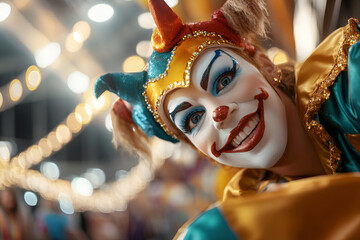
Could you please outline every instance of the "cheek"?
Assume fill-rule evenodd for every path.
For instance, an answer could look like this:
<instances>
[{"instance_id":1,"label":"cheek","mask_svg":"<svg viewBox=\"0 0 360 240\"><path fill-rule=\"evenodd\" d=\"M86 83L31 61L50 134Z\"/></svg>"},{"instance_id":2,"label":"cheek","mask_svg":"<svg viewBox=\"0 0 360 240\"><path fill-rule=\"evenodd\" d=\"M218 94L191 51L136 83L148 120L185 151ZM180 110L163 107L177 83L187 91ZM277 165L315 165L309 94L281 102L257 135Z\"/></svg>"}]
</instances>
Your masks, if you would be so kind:
<instances>
[{"instance_id":1,"label":"cheek","mask_svg":"<svg viewBox=\"0 0 360 240\"><path fill-rule=\"evenodd\" d=\"M209 155L211 147L212 144L216 141L218 133L216 132L210 122L207 122L203 124L201 131L196 134L196 135L188 137L189 140L193 143L195 147L203 153L207 155Z\"/></svg>"}]
</instances>

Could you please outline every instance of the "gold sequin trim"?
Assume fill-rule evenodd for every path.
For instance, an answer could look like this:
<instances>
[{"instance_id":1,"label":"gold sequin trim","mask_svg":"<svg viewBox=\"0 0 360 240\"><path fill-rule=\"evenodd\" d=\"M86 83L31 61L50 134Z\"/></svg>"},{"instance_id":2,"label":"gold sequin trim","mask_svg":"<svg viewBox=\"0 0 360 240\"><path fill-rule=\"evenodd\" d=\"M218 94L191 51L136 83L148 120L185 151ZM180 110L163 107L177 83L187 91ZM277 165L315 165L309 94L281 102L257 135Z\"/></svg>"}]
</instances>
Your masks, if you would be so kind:
<instances>
[{"instance_id":1,"label":"gold sequin trim","mask_svg":"<svg viewBox=\"0 0 360 240\"><path fill-rule=\"evenodd\" d=\"M225 44L232 45L236 45L228 40L223 39L221 35L212 32L200 31L196 31L192 34L188 34L183 36L182 40L178 44L178 45L173 48L172 53L169 59L165 72L156 77L157 78L149 79L143 86L145 90L142 94L144 98L147 105L147 109L153 114L155 120L157 121L167 134L172 136L176 139L180 139L174 133L170 131L167 127L162 121L159 114L159 109L161 100L165 94L174 89L181 87L188 87L190 84L190 76L191 68L193 63L201 52L208 47L214 45L221 45ZM149 83L159 81L168 75L169 66L173 58L176 53L177 46L179 46L182 42L195 37L200 37L198 36L209 37L217 37L217 40L208 40L202 43L189 59L187 63L186 68L184 71L183 79L186 81L176 81L168 86L167 88L163 89L157 99L155 106L154 110L149 101L147 94L146 96L146 91L148 87ZM240 47L241 51L245 49Z\"/></svg>"},{"instance_id":2,"label":"gold sequin trim","mask_svg":"<svg viewBox=\"0 0 360 240\"><path fill-rule=\"evenodd\" d=\"M316 86L315 91L310 98L309 102L306 108L305 117L305 123L308 131L315 135L320 136L320 138L324 143L328 145L330 153L330 164L334 174L335 173L339 163L341 160L340 156L341 152L337 147L331 136L327 133L324 127L318 122L314 120L314 115L318 113L322 104L330 97L330 92L329 87L333 85L338 75L347 68L348 52L349 47L358 41L359 35L356 29L359 22L353 18L349 19L349 23L344 32L344 39L342 43L335 61L333 67L326 78Z\"/></svg>"}]
</instances>

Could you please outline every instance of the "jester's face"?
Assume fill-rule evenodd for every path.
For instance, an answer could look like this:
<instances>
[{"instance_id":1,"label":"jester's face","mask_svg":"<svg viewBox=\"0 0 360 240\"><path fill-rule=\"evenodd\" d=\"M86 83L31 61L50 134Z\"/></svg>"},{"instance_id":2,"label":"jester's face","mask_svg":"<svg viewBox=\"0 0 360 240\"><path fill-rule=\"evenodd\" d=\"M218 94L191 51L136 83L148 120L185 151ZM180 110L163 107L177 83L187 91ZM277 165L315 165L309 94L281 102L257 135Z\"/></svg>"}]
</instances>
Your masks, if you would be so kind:
<instances>
[{"instance_id":1,"label":"jester's face","mask_svg":"<svg viewBox=\"0 0 360 240\"><path fill-rule=\"evenodd\" d=\"M287 141L287 124L284 104L278 94L256 67L244 59L232 49L223 47L214 47L204 50L193 64L190 77L191 81L190 86L186 88L180 88L168 93L165 97L162 108L171 125L176 127L175 131L184 135L196 148L209 157L225 165L244 168L270 168L283 156Z\"/></svg>"}]
</instances>

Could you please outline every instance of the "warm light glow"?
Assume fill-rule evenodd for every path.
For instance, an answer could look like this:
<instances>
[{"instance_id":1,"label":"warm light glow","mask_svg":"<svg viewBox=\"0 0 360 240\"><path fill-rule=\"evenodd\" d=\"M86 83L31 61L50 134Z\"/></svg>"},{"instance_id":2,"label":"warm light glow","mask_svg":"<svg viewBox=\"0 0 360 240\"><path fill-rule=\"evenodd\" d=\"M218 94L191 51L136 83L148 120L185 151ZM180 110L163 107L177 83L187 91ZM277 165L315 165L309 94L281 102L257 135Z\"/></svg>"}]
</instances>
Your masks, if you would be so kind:
<instances>
[{"instance_id":1,"label":"warm light glow","mask_svg":"<svg viewBox=\"0 0 360 240\"><path fill-rule=\"evenodd\" d=\"M77 32L73 32L72 34L75 41L80 43L83 42L83 38L81 34L82 33Z\"/></svg>"},{"instance_id":2,"label":"warm light glow","mask_svg":"<svg viewBox=\"0 0 360 240\"><path fill-rule=\"evenodd\" d=\"M61 144L58 139L55 132L51 132L51 134L50 132L47 138L49 140L54 151L60 150L61 146Z\"/></svg>"},{"instance_id":3,"label":"warm light glow","mask_svg":"<svg viewBox=\"0 0 360 240\"><path fill-rule=\"evenodd\" d=\"M42 159L42 155L41 150L39 146L35 145L36 146L33 146L26 151L26 159L28 163L35 164L41 161Z\"/></svg>"},{"instance_id":4,"label":"warm light glow","mask_svg":"<svg viewBox=\"0 0 360 240\"><path fill-rule=\"evenodd\" d=\"M44 138L40 140L38 144L41 150L43 157L48 157L50 156L52 152L52 148L51 143L48 139Z\"/></svg>"},{"instance_id":5,"label":"warm light glow","mask_svg":"<svg viewBox=\"0 0 360 240\"><path fill-rule=\"evenodd\" d=\"M69 34L66 39L65 44L66 49L70 52L75 52L79 50L80 50L83 44L83 42L79 42L74 39L74 35L73 34Z\"/></svg>"},{"instance_id":6,"label":"warm light glow","mask_svg":"<svg viewBox=\"0 0 360 240\"><path fill-rule=\"evenodd\" d=\"M94 188L98 188L99 187L103 184L104 184L106 180L106 176L103 170L98 168L89 168L84 175L85 178L89 180Z\"/></svg>"},{"instance_id":7,"label":"warm light glow","mask_svg":"<svg viewBox=\"0 0 360 240\"><path fill-rule=\"evenodd\" d=\"M72 180L71 185L73 192L77 193L84 196L91 196L93 192L93 187L89 180L88 180L85 178L79 177L77 177Z\"/></svg>"},{"instance_id":8,"label":"warm light glow","mask_svg":"<svg viewBox=\"0 0 360 240\"><path fill-rule=\"evenodd\" d=\"M58 179L60 175L60 171L57 165L58 164L56 164L52 162L43 162L40 166L40 172L46 177L52 180L54 180Z\"/></svg>"},{"instance_id":9,"label":"warm light glow","mask_svg":"<svg viewBox=\"0 0 360 240\"><path fill-rule=\"evenodd\" d=\"M141 57L137 56L130 56L124 61L123 66L123 71L126 72L138 72L142 71L145 66L145 62Z\"/></svg>"},{"instance_id":10,"label":"warm light glow","mask_svg":"<svg viewBox=\"0 0 360 240\"><path fill-rule=\"evenodd\" d=\"M53 42L51 43L50 43L46 46L40 49L35 52L35 58L36 62L39 67L43 68L47 67L56 61L56 59L60 56L61 52L61 49L60 44Z\"/></svg>"},{"instance_id":11,"label":"warm light glow","mask_svg":"<svg viewBox=\"0 0 360 240\"><path fill-rule=\"evenodd\" d=\"M313 51L317 45L319 38L319 34L317 22L317 11L313 8L311 3L307 1L298 1L294 13L294 20L293 24L294 28L294 33L296 48L297 61L304 61Z\"/></svg>"},{"instance_id":12,"label":"warm light glow","mask_svg":"<svg viewBox=\"0 0 360 240\"><path fill-rule=\"evenodd\" d=\"M89 37L91 33L91 28L89 24L85 21L79 21L74 25L73 30L74 33L78 33L82 38L83 42L84 41L89 38Z\"/></svg>"},{"instance_id":13,"label":"warm light glow","mask_svg":"<svg viewBox=\"0 0 360 240\"><path fill-rule=\"evenodd\" d=\"M31 0L12 0L12 1L18 9L20 9L24 8L28 5Z\"/></svg>"},{"instance_id":14,"label":"warm light glow","mask_svg":"<svg viewBox=\"0 0 360 240\"><path fill-rule=\"evenodd\" d=\"M27 205L32 206L36 206L38 202L38 199L35 193L28 191L27 190L24 194L24 199Z\"/></svg>"},{"instance_id":15,"label":"warm light glow","mask_svg":"<svg viewBox=\"0 0 360 240\"><path fill-rule=\"evenodd\" d=\"M282 64L288 62L288 58L286 54L284 53L286 52L280 51L278 52L277 52L273 58L273 63L276 65Z\"/></svg>"},{"instance_id":16,"label":"warm light glow","mask_svg":"<svg viewBox=\"0 0 360 240\"><path fill-rule=\"evenodd\" d=\"M141 41L137 44L136 48L136 52L139 56L147 58L150 57L153 51L151 44L151 42L146 40L147 41Z\"/></svg>"},{"instance_id":17,"label":"warm light glow","mask_svg":"<svg viewBox=\"0 0 360 240\"><path fill-rule=\"evenodd\" d=\"M10 149L4 144L5 145L0 145L0 161L5 161L3 160L8 161L10 159L11 155Z\"/></svg>"},{"instance_id":18,"label":"warm light glow","mask_svg":"<svg viewBox=\"0 0 360 240\"><path fill-rule=\"evenodd\" d=\"M95 22L104 22L108 20L113 16L114 12L113 8L110 5L106 4L99 4L95 5L89 9L88 14L89 19L90 19Z\"/></svg>"},{"instance_id":19,"label":"warm light glow","mask_svg":"<svg viewBox=\"0 0 360 240\"><path fill-rule=\"evenodd\" d=\"M67 126L69 127L70 131L74 133L78 133L81 130L82 126L81 122L77 120L75 113L72 113L67 117L66 122Z\"/></svg>"},{"instance_id":20,"label":"warm light glow","mask_svg":"<svg viewBox=\"0 0 360 240\"><path fill-rule=\"evenodd\" d=\"M8 18L11 12L11 6L9 4L2 2L0 2L0 22L1 22Z\"/></svg>"},{"instance_id":21,"label":"warm light glow","mask_svg":"<svg viewBox=\"0 0 360 240\"><path fill-rule=\"evenodd\" d=\"M110 96L109 92L105 92L105 93L101 95L98 99L93 98L92 101L92 106L97 110L102 110L108 108L108 107L110 104Z\"/></svg>"},{"instance_id":22,"label":"warm light glow","mask_svg":"<svg viewBox=\"0 0 360 240\"><path fill-rule=\"evenodd\" d=\"M32 91L34 90L40 85L41 81L41 73L38 67L34 65L33 65L29 67L26 72L26 83L29 90Z\"/></svg>"},{"instance_id":23,"label":"warm light glow","mask_svg":"<svg viewBox=\"0 0 360 240\"><path fill-rule=\"evenodd\" d=\"M16 79L14 79L10 84L9 91L10 99L13 101L18 101L21 97L23 93L23 88L21 83L20 80Z\"/></svg>"},{"instance_id":24,"label":"warm light glow","mask_svg":"<svg viewBox=\"0 0 360 240\"><path fill-rule=\"evenodd\" d=\"M108 131L112 132L113 130L112 122L111 117L111 116L112 115L108 114L105 119L105 126Z\"/></svg>"},{"instance_id":25,"label":"warm light glow","mask_svg":"<svg viewBox=\"0 0 360 240\"><path fill-rule=\"evenodd\" d=\"M62 143L66 143L70 141L72 136L72 135L69 129L66 125L62 124L58 126L56 130L56 135L58 140Z\"/></svg>"},{"instance_id":26,"label":"warm light glow","mask_svg":"<svg viewBox=\"0 0 360 240\"><path fill-rule=\"evenodd\" d=\"M92 112L90 106L88 104L84 104L82 103L78 105L75 110L75 114L77 121L78 121L82 124L86 124L90 122L92 117Z\"/></svg>"},{"instance_id":27,"label":"warm light glow","mask_svg":"<svg viewBox=\"0 0 360 240\"><path fill-rule=\"evenodd\" d=\"M4 101L2 93L0 91L0 108L1 108L3 104L3 99Z\"/></svg>"},{"instance_id":28,"label":"warm light glow","mask_svg":"<svg viewBox=\"0 0 360 240\"><path fill-rule=\"evenodd\" d=\"M138 22L139 26L145 29L152 29L156 28L156 25L154 21L150 12L146 12L141 14L138 16Z\"/></svg>"},{"instance_id":29,"label":"warm light glow","mask_svg":"<svg viewBox=\"0 0 360 240\"><path fill-rule=\"evenodd\" d=\"M90 83L90 79L88 76L83 73L78 71L74 71L68 76L67 83L69 88L74 92L78 94L86 92L89 87Z\"/></svg>"}]
</instances>

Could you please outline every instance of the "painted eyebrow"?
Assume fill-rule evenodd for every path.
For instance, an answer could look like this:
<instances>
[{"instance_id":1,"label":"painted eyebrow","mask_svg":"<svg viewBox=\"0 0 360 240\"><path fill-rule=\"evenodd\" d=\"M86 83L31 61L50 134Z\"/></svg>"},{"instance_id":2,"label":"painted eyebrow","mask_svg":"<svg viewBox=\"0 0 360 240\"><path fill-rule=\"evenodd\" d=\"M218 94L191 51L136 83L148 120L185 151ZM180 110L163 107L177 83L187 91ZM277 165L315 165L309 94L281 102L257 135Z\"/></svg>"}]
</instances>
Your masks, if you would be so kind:
<instances>
[{"instance_id":1,"label":"painted eyebrow","mask_svg":"<svg viewBox=\"0 0 360 240\"><path fill-rule=\"evenodd\" d=\"M219 56L221 56L221 52L223 52L223 51L219 49L215 51L215 55L204 72L200 83L201 88L202 88L206 91L208 86L210 70L211 70L212 65Z\"/></svg>"},{"instance_id":2,"label":"painted eyebrow","mask_svg":"<svg viewBox=\"0 0 360 240\"><path fill-rule=\"evenodd\" d=\"M174 123L174 118L177 113L184 110L189 108L193 106L191 103L187 102L183 102L183 103L179 105L175 108L173 112L169 113L170 117Z\"/></svg>"}]
</instances>

